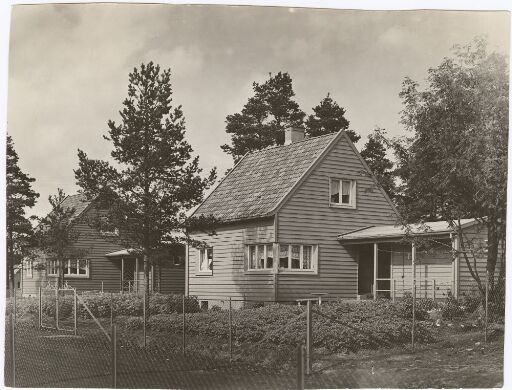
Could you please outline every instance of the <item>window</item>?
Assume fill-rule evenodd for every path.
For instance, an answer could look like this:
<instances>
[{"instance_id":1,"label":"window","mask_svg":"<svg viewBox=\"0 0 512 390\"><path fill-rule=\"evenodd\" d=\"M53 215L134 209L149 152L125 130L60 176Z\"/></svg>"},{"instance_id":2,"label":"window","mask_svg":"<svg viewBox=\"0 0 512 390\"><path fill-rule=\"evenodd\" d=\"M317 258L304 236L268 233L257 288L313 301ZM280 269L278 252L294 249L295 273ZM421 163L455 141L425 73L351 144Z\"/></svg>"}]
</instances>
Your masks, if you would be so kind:
<instances>
[{"instance_id":1,"label":"window","mask_svg":"<svg viewBox=\"0 0 512 390\"><path fill-rule=\"evenodd\" d=\"M274 265L274 261L273 244L260 244L256 245L248 245L248 270L258 270L273 269Z\"/></svg>"},{"instance_id":2,"label":"window","mask_svg":"<svg viewBox=\"0 0 512 390\"><path fill-rule=\"evenodd\" d=\"M100 230L100 234L103 236L111 237L115 237L119 236L119 230L117 227L109 228L105 226Z\"/></svg>"},{"instance_id":3,"label":"window","mask_svg":"<svg viewBox=\"0 0 512 390\"><path fill-rule=\"evenodd\" d=\"M33 262L32 260L28 260L27 262L26 275L27 277L32 278L33 276Z\"/></svg>"},{"instance_id":4,"label":"window","mask_svg":"<svg viewBox=\"0 0 512 390\"><path fill-rule=\"evenodd\" d=\"M212 273L213 269L213 250L212 246L207 248L203 248L199 249L199 272Z\"/></svg>"},{"instance_id":5,"label":"window","mask_svg":"<svg viewBox=\"0 0 512 390\"><path fill-rule=\"evenodd\" d=\"M330 184L330 205L340 206L345 207L355 208L356 202L356 184L355 180L331 179Z\"/></svg>"},{"instance_id":6,"label":"window","mask_svg":"<svg viewBox=\"0 0 512 390\"><path fill-rule=\"evenodd\" d=\"M58 270L57 261L55 260L49 260L47 264L47 274L51 276L56 276L58 275L57 268Z\"/></svg>"},{"instance_id":7,"label":"window","mask_svg":"<svg viewBox=\"0 0 512 390\"><path fill-rule=\"evenodd\" d=\"M279 244L279 269L287 271L316 271L317 255L317 245L287 244Z\"/></svg>"},{"instance_id":8,"label":"window","mask_svg":"<svg viewBox=\"0 0 512 390\"><path fill-rule=\"evenodd\" d=\"M71 260L64 261L63 270L64 276L69 277L88 277L89 273L89 264L88 260L83 259L75 260Z\"/></svg>"}]
</instances>

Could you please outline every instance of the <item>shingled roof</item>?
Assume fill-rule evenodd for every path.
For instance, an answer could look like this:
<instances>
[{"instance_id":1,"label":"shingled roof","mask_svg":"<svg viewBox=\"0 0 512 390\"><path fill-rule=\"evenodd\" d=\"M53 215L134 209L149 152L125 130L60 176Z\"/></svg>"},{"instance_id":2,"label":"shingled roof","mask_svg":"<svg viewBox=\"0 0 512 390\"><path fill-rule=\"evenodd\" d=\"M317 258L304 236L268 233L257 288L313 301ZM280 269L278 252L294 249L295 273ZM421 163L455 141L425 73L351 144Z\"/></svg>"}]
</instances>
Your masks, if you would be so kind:
<instances>
[{"instance_id":1,"label":"shingled roof","mask_svg":"<svg viewBox=\"0 0 512 390\"><path fill-rule=\"evenodd\" d=\"M80 216L91 203L92 201L87 199L85 195L81 194L76 194L74 195L69 195L61 202L61 206L65 209L69 209L74 208L75 210L74 214L72 218L75 218Z\"/></svg>"},{"instance_id":2,"label":"shingled roof","mask_svg":"<svg viewBox=\"0 0 512 390\"><path fill-rule=\"evenodd\" d=\"M273 215L281 200L293 189L295 185L322 153L340 133L336 133L322 136L309 138L286 145L267 148L263 150L250 153L243 158L196 210L193 215L213 215L221 221L233 221Z\"/></svg>"}]
</instances>

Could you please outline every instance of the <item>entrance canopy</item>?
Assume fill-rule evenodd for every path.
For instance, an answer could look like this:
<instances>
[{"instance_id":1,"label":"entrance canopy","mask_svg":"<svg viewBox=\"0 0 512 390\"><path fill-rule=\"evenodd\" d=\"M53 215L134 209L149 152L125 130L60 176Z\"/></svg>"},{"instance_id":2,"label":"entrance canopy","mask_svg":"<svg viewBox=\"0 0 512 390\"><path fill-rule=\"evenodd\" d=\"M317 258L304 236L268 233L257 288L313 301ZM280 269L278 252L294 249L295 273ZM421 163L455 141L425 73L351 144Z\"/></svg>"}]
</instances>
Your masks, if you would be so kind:
<instances>
[{"instance_id":1,"label":"entrance canopy","mask_svg":"<svg viewBox=\"0 0 512 390\"><path fill-rule=\"evenodd\" d=\"M342 234L337 237L338 241L345 244L364 244L380 242L396 242L401 240L407 236L429 236L433 235L438 236L448 236L455 231L450 227L446 221L439 221L437 222L430 222L423 224L411 224L407 230L404 226L389 225L375 226L371 226ZM468 227L476 223L475 219L463 219L461 222L462 229Z\"/></svg>"}]
</instances>

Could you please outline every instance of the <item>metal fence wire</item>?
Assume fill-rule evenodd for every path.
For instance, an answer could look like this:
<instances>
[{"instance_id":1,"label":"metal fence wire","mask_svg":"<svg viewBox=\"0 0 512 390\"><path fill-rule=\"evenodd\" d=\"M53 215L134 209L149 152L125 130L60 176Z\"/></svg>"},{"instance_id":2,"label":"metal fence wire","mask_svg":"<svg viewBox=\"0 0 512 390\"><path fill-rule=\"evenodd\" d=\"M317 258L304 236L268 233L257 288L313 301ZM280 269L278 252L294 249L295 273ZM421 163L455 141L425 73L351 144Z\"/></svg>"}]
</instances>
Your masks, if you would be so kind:
<instances>
[{"instance_id":1,"label":"metal fence wire","mask_svg":"<svg viewBox=\"0 0 512 390\"><path fill-rule=\"evenodd\" d=\"M430 387L456 385L460 387L482 387L499 385L502 368L504 316L504 286L496 284L483 296L450 297L434 299L409 293L400 298L356 301L310 298L278 303L244 299L204 299L179 295L151 294L147 308L144 294L103 292L77 292L72 289L41 289L39 297L7 299L4 378L6 386L27 387L167 388L241 388L256 389L358 387ZM492 364L493 376L444 376L439 373L447 367L470 368L475 364ZM467 356L478 352L478 361L469 361Z\"/></svg>"}]
</instances>

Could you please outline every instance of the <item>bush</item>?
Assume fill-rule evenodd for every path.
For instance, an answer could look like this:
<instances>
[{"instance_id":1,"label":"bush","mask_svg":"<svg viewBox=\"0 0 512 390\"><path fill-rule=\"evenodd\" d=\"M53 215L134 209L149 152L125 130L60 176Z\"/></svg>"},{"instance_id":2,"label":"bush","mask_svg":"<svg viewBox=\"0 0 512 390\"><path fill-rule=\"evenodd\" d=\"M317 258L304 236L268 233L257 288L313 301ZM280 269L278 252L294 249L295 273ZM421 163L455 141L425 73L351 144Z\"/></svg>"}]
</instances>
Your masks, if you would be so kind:
<instances>
[{"instance_id":1,"label":"bush","mask_svg":"<svg viewBox=\"0 0 512 390\"><path fill-rule=\"evenodd\" d=\"M459 318L464 315L464 311L456 298L449 292L447 299L442 303L441 307L442 311L442 315L444 319L450 319Z\"/></svg>"},{"instance_id":2,"label":"bush","mask_svg":"<svg viewBox=\"0 0 512 390\"><path fill-rule=\"evenodd\" d=\"M423 298L419 299L417 298L415 302L415 318L418 320L427 320L429 316L428 312L438 307L437 303L432 299L427 298ZM413 300L411 292L405 292L403 298L398 302L397 306L399 317L407 319L412 319L412 314Z\"/></svg>"}]
</instances>

